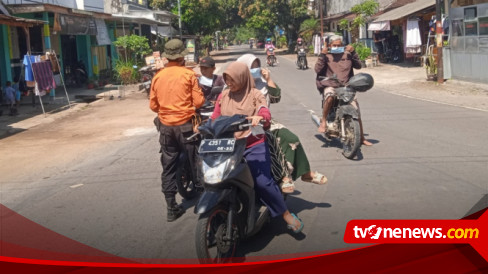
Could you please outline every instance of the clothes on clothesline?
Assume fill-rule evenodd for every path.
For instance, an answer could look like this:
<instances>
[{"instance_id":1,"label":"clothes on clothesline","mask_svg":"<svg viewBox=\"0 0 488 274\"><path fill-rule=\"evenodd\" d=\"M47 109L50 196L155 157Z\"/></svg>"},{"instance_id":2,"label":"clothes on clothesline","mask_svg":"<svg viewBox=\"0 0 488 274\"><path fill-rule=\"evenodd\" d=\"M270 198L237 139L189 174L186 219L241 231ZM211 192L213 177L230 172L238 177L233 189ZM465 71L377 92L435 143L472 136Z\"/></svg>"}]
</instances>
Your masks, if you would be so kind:
<instances>
[{"instance_id":1,"label":"clothes on clothesline","mask_svg":"<svg viewBox=\"0 0 488 274\"><path fill-rule=\"evenodd\" d=\"M43 61L45 62L40 62L32 64L32 67L38 87L41 90L50 90L56 88L56 85L53 76L53 74L50 61Z\"/></svg>"},{"instance_id":2,"label":"clothes on clothesline","mask_svg":"<svg viewBox=\"0 0 488 274\"><path fill-rule=\"evenodd\" d=\"M422 45L420 32L418 20L408 20L407 23L407 37L406 46L409 47L417 47Z\"/></svg>"},{"instance_id":3,"label":"clothes on clothesline","mask_svg":"<svg viewBox=\"0 0 488 274\"><path fill-rule=\"evenodd\" d=\"M32 56L26 55L24 57L23 64L25 68L25 80L28 81L34 81L34 78L31 65L34 63L39 62L40 60L40 56L36 56L30 55ZM30 56L30 61L29 59Z\"/></svg>"}]
</instances>

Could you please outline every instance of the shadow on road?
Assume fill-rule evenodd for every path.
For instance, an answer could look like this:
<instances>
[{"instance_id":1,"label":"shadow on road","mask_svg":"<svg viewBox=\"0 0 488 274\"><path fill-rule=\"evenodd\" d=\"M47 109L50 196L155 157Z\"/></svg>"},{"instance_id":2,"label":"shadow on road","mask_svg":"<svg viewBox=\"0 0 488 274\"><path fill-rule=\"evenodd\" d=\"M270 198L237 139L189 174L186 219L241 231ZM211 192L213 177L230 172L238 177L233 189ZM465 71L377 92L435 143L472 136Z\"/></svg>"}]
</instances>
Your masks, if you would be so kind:
<instances>
[{"instance_id":1,"label":"shadow on road","mask_svg":"<svg viewBox=\"0 0 488 274\"><path fill-rule=\"evenodd\" d=\"M284 234L288 234L289 236L294 238L298 241L302 241L306 238L306 234L302 231L301 233L297 234L292 233L287 227L286 222L279 216L274 218L262 228L260 232L254 236L250 238L240 242L236 255L237 262L244 262L247 254L260 251L266 248L269 243L277 236ZM288 195L287 201L290 211L296 214L300 217L299 213L305 210L311 210L317 208L329 208L333 206L328 203L316 203L304 200L295 196L301 192L297 191L292 195ZM307 222L304 225L304 230L307 231Z\"/></svg>"}]
</instances>

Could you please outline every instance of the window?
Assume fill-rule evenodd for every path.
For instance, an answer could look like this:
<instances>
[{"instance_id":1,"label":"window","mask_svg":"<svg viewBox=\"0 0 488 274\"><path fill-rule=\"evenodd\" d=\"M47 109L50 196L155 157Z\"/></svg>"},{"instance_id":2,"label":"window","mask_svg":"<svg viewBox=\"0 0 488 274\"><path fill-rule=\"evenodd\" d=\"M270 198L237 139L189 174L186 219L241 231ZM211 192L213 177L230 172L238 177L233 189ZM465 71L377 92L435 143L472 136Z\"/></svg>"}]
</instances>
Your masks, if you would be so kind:
<instances>
[{"instance_id":1,"label":"window","mask_svg":"<svg viewBox=\"0 0 488 274\"><path fill-rule=\"evenodd\" d=\"M471 20L476 20L477 16L477 12L476 7L472 7L468 8L465 8L464 11L464 18L466 21Z\"/></svg>"},{"instance_id":2,"label":"window","mask_svg":"<svg viewBox=\"0 0 488 274\"><path fill-rule=\"evenodd\" d=\"M455 36L464 36L464 29L463 20L453 20L452 23L452 35Z\"/></svg>"},{"instance_id":3,"label":"window","mask_svg":"<svg viewBox=\"0 0 488 274\"><path fill-rule=\"evenodd\" d=\"M478 22L476 21L469 21L471 22L466 22L464 23L465 29L465 35L468 36L478 36Z\"/></svg>"},{"instance_id":4,"label":"window","mask_svg":"<svg viewBox=\"0 0 488 274\"><path fill-rule=\"evenodd\" d=\"M479 18L479 34L482 35L488 35L488 17L481 17L483 18Z\"/></svg>"}]
</instances>

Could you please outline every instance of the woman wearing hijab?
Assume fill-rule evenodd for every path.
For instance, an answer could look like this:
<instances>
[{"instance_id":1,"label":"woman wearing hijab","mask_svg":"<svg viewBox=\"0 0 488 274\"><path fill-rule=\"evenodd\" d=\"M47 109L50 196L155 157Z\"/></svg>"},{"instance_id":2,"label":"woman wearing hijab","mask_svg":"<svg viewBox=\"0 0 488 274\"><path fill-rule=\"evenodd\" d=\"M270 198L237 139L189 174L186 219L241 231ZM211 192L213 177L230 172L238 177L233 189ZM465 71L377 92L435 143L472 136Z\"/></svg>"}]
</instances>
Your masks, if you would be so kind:
<instances>
[{"instance_id":1,"label":"woman wearing hijab","mask_svg":"<svg viewBox=\"0 0 488 274\"><path fill-rule=\"evenodd\" d=\"M264 128L269 127L271 116L264 97L260 91L254 88L254 82L246 65L239 62L235 62L230 64L223 74L224 80L229 88L221 93L217 99L214 111L211 118L215 119L220 116L232 116L237 114L246 115L251 122L252 126L256 126L262 120L264 120ZM243 138L247 138L247 142L246 149L244 154L254 180L257 193L263 202L269 209L272 217L282 215L288 226L295 233L300 233L303 228L303 222L294 214L289 212L279 189L271 175L270 156L268 148L265 141L265 135L251 135L251 129L243 132L238 132L235 137L239 139Z\"/></svg>"},{"instance_id":2,"label":"woman wearing hijab","mask_svg":"<svg viewBox=\"0 0 488 274\"><path fill-rule=\"evenodd\" d=\"M315 172L311 171L309 162L303 147L298 137L283 125L274 121L273 122L270 129L278 141L281 149L287 161L287 167L283 167L289 171L285 173L282 182L282 190L286 193L293 193L295 188L293 181L297 180L300 176L302 181L323 185L327 183L327 179L326 176L316 171ZM269 98L269 94L275 94L280 93L280 89L272 79L271 79L269 71L265 69L261 69L261 64L259 58L252 54L245 54L237 59L237 61L245 63L250 71L255 83L256 88L260 90L262 94Z\"/></svg>"}]
</instances>

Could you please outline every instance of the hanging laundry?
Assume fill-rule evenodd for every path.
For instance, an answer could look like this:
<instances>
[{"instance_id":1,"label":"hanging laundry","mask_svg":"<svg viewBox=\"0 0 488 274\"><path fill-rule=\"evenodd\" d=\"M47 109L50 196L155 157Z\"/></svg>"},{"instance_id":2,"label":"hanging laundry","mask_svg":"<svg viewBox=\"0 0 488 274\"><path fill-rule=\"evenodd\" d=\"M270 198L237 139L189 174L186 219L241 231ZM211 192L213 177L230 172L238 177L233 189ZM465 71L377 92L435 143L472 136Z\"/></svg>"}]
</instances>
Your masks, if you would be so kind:
<instances>
[{"instance_id":1,"label":"hanging laundry","mask_svg":"<svg viewBox=\"0 0 488 274\"><path fill-rule=\"evenodd\" d=\"M34 77L32 72L32 68L31 65L37 61L40 60L40 57L30 55L25 55L24 57L23 64L25 67L25 80L28 81L34 81ZM30 61L29 59L30 56Z\"/></svg>"},{"instance_id":2,"label":"hanging laundry","mask_svg":"<svg viewBox=\"0 0 488 274\"><path fill-rule=\"evenodd\" d=\"M406 46L409 47L418 47L422 45L419 27L419 24L417 20L408 20L407 23L407 37Z\"/></svg>"},{"instance_id":3,"label":"hanging laundry","mask_svg":"<svg viewBox=\"0 0 488 274\"><path fill-rule=\"evenodd\" d=\"M39 89L40 90L50 90L56 88L56 85L54 81L53 74L50 61L44 61L46 62L41 62L32 64L32 66L36 82L38 83Z\"/></svg>"}]
</instances>

